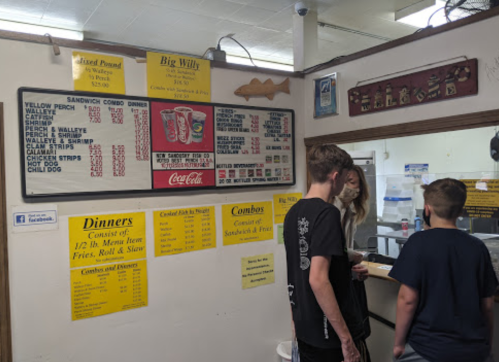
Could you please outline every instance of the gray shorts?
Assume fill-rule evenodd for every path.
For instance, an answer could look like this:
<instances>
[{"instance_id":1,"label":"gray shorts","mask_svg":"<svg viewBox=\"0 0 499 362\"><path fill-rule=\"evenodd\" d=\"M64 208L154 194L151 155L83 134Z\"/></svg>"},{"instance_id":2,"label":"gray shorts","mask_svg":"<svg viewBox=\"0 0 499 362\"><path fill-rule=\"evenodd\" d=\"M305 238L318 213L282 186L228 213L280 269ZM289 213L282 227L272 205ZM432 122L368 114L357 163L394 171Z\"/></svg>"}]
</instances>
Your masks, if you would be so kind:
<instances>
[{"instance_id":1,"label":"gray shorts","mask_svg":"<svg viewBox=\"0 0 499 362\"><path fill-rule=\"evenodd\" d=\"M401 357L397 359L393 358L393 361L400 362L430 362L417 353L414 350L409 344L405 344L405 351L404 353ZM484 362L494 362L492 355Z\"/></svg>"}]
</instances>

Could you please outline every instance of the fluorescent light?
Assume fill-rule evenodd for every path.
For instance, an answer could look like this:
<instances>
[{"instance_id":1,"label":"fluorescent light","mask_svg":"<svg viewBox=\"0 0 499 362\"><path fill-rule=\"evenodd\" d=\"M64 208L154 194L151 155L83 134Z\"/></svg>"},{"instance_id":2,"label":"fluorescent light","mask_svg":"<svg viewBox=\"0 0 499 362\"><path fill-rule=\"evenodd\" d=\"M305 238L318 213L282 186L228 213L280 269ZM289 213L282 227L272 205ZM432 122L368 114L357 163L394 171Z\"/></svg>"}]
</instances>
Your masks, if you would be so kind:
<instances>
[{"instance_id":1,"label":"fluorescent light","mask_svg":"<svg viewBox=\"0 0 499 362\"><path fill-rule=\"evenodd\" d=\"M445 16L445 11L444 9L445 5L444 1L439 0L432 6L424 9L408 16L406 16L397 20L399 22L419 28L425 28L429 25L434 27L442 25L447 23L447 20ZM467 16L467 14L459 9L454 9L449 15L450 20L456 20ZM430 16L431 18L429 23Z\"/></svg>"},{"instance_id":2,"label":"fluorescent light","mask_svg":"<svg viewBox=\"0 0 499 362\"><path fill-rule=\"evenodd\" d=\"M0 30L10 31L24 33L38 35L42 35L49 34L55 38L62 38L74 40L83 40L83 32L43 26L29 24L0 20Z\"/></svg>"},{"instance_id":3,"label":"fluorescent light","mask_svg":"<svg viewBox=\"0 0 499 362\"><path fill-rule=\"evenodd\" d=\"M282 70L286 71L293 72L294 70L293 66L279 63L270 62L258 60L253 59L255 64L259 67L273 69ZM245 65L254 66L248 58L234 56L228 55L226 57L227 62L230 63Z\"/></svg>"}]
</instances>

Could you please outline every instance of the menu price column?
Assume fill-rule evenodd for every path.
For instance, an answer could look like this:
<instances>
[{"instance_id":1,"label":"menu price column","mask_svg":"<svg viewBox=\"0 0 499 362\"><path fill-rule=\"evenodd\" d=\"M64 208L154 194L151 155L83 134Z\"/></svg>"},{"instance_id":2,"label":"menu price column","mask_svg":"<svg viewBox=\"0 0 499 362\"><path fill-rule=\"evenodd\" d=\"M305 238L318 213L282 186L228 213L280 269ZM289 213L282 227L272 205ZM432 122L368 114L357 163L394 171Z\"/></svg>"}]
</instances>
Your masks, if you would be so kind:
<instances>
[{"instance_id":1,"label":"menu price column","mask_svg":"<svg viewBox=\"0 0 499 362\"><path fill-rule=\"evenodd\" d=\"M196 208L156 211L154 215L155 241L155 255L159 256L176 254L199 250L207 249L216 247L215 211L213 206L208 207L200 207Z\"/></svg>"},{"instance_id":2,"label":"menu price column","mask_svg":"<svg viewBox=\"0 0 499 362\"><path fill-rule=\"evenodd\" d=\"M150 153L149 120L149 111L146 109L132 109L134 117L135 128L136 146L136 159L139 161L148 161Z\"/></svg>"},{"instance_id":3,"label":"menu price column","mask_svg":"<svg viewBox=\"0 0 499 362\"><path fill-rule=\"evenodd\" d=\"M103 164L102 149L101 145L97 145L95 144L93 145L89 145L90 157L90 176L94 178L95 177L103 177Z\"/></svg>"},{"instance_id":4,"label":"menu price column","mask_svg":"<svg viewBox=\"0 0 499 362\"><path fill-rule=\"evenodd\" d=\"M148 305L148 298L147 273L146 260L132 262L115 264L71 270L72 312L72 320L78 320L141 307Z\"/></svg>"}]
</instances>

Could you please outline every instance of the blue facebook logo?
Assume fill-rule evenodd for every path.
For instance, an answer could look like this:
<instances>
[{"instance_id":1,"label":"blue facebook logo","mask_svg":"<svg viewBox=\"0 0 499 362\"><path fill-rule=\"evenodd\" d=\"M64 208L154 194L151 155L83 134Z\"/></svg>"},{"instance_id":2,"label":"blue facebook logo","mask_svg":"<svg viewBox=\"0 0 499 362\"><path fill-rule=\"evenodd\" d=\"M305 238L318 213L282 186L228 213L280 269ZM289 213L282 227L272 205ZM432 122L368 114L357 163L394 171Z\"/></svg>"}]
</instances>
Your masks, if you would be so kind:
<instances>
[{"instance_id":1,"label":"blue facebook logo","mask_svg":"<svg viewBox=\"0 0 499 362\"><path fill-rule=\"evenodd\" d=\"M19 224L24 224L25 222L25 215L17 215L16 218L16 223Z\"/></svg>"}]
</instances>

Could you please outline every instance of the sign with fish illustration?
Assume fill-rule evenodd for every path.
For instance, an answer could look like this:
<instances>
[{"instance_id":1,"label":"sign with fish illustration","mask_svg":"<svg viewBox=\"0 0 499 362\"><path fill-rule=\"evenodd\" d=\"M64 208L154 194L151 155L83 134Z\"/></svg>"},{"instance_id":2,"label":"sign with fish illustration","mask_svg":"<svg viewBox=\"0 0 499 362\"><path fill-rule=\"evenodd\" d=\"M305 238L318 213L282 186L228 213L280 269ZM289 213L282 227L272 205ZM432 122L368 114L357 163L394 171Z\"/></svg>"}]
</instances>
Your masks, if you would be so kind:
<instances>
[{"instance_id":1,"label":"sign with fish illustration","mask_svg":"<svg viewBox=\"0 0 499 362\"><path fill-rule=\"evenodd\" d=\"M163 191L228 188L233 187L291 185L295 184L294 139L294 111L288 109L266 108L156 99L109 94L22 88L18 90L20 125L21 161L23 197L31 199L81 195L89 198L94 195L137 193L151 193Z\"/></svg>"},{"instance_id":2,"label":"sign with fish illustration","mask_svg":"<svg viewBox=\"0 0 499 362\"><path fill-rule=\"evenodd\" d=\"M211 72L210 61L201 59L177 55L147 52L147 78L148 96L151 97L173 99L188 101L210 102L211 98Z\"/></svg>"},{"instance_id":3,"label":"sign with fish illustration","mask_svg":"<svg viewBox=\"0 0 499 362\"><path fill-rule=\"evenodd\" d=\"M286 80L279 84L275 84L270 78L263 83L255 77L250 83L242 86L237 89L234 93L235 95L243 97L248 101L250 97L255 97L262 96L266 97L270 100L273 100L276 93L281 92L288 94L290 94L290 87L289 89L290 81L288 77Z\"/></svg>"},{"instance_id":4,"label":"sign with fish illustration","mask_svg":"<svg viewBox=\"0 0 499 362\"><path fill-rule=\"evenodd\" d=\"M317 118L332 115L338 114L337 104L337 73L332 73L320 78L314 80L314 118Z\"/></svg>"},{"instance_id":5,"label":"sign with fish illustration","mask_svg":"<svg viewBox=\"0 0 499 362\"><path fill-rule=\"evenodd\" d=\"M470 59L459 62L430 69L353 88L348 91L349 112L350 116L354 116L433 102L478 94L478 72L477 59Z\"/></svg>"}]
</instances>

